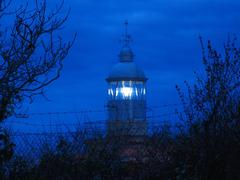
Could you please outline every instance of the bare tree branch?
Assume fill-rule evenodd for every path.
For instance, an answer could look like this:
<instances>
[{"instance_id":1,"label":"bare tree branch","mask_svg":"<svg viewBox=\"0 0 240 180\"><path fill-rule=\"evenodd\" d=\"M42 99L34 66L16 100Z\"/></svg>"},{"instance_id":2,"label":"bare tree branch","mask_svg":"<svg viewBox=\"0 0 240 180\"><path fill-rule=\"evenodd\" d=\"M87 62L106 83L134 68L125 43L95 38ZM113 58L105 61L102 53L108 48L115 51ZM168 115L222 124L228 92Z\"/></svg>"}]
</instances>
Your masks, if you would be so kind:
<instances>
[{"instance_id":1,"label":"bare tree branch","mask_svg":"<svg viewBox=\"0 0 240 180\"><path fill-rule=\"evenodd\" d=\"M0 121L4 120L5 118L14 113L14 107L21 102L27 97L31 97L34 95L42 93L42 89L57 79L58 79L63 68L63 62L74 42L76 35L74 36L72 40L68 42L64 42L62 38L56 35L57 31L61 29L68 18L70 10L63 16L59 16L62 10L64 5L63 1L53 10L49 13L47 13L47 5L46 0L39 1L35 0L35 8L29 10L28 5L15 12L15 21L10 31L5 32L0 38L0 85L1 83L0 92ZM4 0L0 0L0 14L4 13L9 5L11 5Z\"/></svg>"}]
</instances>

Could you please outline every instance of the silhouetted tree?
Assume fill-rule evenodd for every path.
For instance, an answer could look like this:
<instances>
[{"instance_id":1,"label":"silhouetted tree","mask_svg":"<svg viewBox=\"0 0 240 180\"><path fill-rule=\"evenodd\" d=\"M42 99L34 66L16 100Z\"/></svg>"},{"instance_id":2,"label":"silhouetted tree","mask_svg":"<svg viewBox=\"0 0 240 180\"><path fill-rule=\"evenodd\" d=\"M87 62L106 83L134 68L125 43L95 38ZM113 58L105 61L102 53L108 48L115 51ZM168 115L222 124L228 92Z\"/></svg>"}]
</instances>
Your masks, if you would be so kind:
<instances>
[{"instance_id":1,"label":"silhouetted tree","mask_svg":"<svg viewBox=\"0 0 240 180\"><path fill-rule=\"evenodd\" d=\"M16 109L20 106L25 99L32 99L33 96L43 93L43 89L58 78L63 67L63 62L73 44L74 41L64 42L58 32L68 18L68 13L64 16L60 15L63 8L63 2L52 11L47 14L47 7L46 0L35 1L35 6L29 9L28 5L21 7L14 11L9 10L11 6L11 0L0 0L0 59L0 123L10 116L14 114ZM1 135L0 142L2 145L0 151L0 164L11 157L13 153L13 146L7 133L1 129L0 130ZM13 23L2 28L3 23L13 19Z\"/></svg>"},{"instance_id":2,"label":"silhouetted tree","mask_svg":"<svg viewBox=\"0 0 240 180\"><path fill-rule=\"evenodd\" d=\"M224 46L224 51L223 55L217 52L209 40L206 50L201 38L200 38L202 47L203 57L203 63L205 70L202 74L196 74L196 81L192 88L186 81L186 84L188 91L185 95L178 86L177 88L184 107L184 113L181 115L184 125L177 137L177 147L175 153L177 168L179 177L191 179L240 179L240 174L238 171L240 154L240 93L239 95L240 87L240 48L236 46L237 39L228 41Z\"/></svg>"},{"instance_id":3,"label":"silhouetted tree","mask_svg":"<svg viewBox=\"0 0 240 180\"><path fill-rule=\"evenodd\" d=\"M57 31L61 29L68 17L69 12L64 16L61 15L63 7L63 2L47 14L47 7L46 0L36 1L34 7L30 9L27 5L19 8L13 12L7 10L11 5L11 0L0 0L0 20L2 25L4 20L5 16L12 16L7 18L10 21L13 15L14 17L13 25L4 29L0 30L0 122L1 122L8 117L14 114L16 108L22 103L24 99L28 98L32 99L33 96L42 93L43 89L58 78L63 67L63 61L73 44L73 41L65 42L62 40L61 36L59 36Z\"/></svg>"}]
</instances>

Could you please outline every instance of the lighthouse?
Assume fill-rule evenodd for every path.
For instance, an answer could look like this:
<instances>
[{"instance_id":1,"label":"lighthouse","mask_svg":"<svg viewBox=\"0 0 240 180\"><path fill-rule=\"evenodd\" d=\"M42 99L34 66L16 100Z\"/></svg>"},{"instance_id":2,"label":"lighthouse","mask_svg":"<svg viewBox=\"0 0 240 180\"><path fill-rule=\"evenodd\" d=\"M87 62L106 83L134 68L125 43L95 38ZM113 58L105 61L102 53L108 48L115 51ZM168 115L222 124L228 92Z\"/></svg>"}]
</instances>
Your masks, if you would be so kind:
<instances>
[{"instance_id":1,"label":"lighthouse","mask_svg":"<svg viewBox=\"0 0 240 180\"><path fill-rule=\"evenodd\" d=\"M145 136L147 133L146 105L146 92L147 94L146 86L147 78L144 73L142 69L135 63L136 59L130 45L132 41L131 37L128 33L128 22L125 22L125 31L121 41L121 49L118 57L118 61L112 69L109 74L106 80L108 84L107 94L108 98L107 103L108 110L107 129L107 134L110 136Z\"/></svg>"}]
</instances>

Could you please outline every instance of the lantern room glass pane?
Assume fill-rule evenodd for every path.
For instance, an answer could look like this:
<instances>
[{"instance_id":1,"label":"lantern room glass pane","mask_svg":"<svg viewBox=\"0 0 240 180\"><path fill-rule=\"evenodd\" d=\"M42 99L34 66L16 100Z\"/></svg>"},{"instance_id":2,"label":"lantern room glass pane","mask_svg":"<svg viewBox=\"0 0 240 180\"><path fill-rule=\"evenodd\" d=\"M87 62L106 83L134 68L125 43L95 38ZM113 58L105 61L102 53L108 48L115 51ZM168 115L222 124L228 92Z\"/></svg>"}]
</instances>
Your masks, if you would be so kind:
<instances>
[{"instance_id":1,"label":"lantern room glass pane","mask_svg":"<svg viewBox=\"0 0 240 180\"><path fill-rule=\"evenodd\" d=\"M110 82L109 85L108 91L108 95L110 99L120 100L127 99L125 100L134 99L138 99L142 100L145 99L146 93L146 91L145 82L139 81L117 81L115 82Z\"/></svg>"}]
</instances>

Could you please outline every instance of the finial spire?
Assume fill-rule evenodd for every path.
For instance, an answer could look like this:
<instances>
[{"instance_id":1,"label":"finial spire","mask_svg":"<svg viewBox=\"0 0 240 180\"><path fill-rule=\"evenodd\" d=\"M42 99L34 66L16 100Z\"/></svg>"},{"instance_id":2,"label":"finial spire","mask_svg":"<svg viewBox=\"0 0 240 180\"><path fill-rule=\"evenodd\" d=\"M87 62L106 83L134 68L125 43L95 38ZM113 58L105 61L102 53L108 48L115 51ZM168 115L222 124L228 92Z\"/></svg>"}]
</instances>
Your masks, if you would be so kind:
<instances>
[{"instance_id":1,"label":"finial spire","mask_svg":"<svg viewBox=\"0 0 240 180\"><path fill-rule=\"evenodd\" d=\"M128 21L126 19L124 23L125 27L125 35L126 37L128 33L127 29L128 31Z\"/></svg>"},{"instance_id":2,"label":"finial spire","mask_svg":"<svg viewBox=\"0 0 240 180\"><path fill-rule=\"evenodd\" d=\"M130 42L132 42L132 38L131 37L128 33L128 26L129 24L127 20L125 20L124 24L125 28L125 32L122 38L121 42L123 43L123 47L129 47Z\"/></svg>"},{"instance_id":3,"label":"finial spire","mask_svg":"<svg viewBox=\"0 0 240 180\"><path fill-rule=\"evenodd\" d=\"M121 41L122 43L122 49L119 55L121 63L122 62L129 62L133 61L133 58L134 56L131 50L130 46L129 46L132 41L132 39L130 35L128 33L128 24L129 24L127 20L125 20L124 24L125 28L125 32L123 36Z\"/></svg>"}]
</instances>

